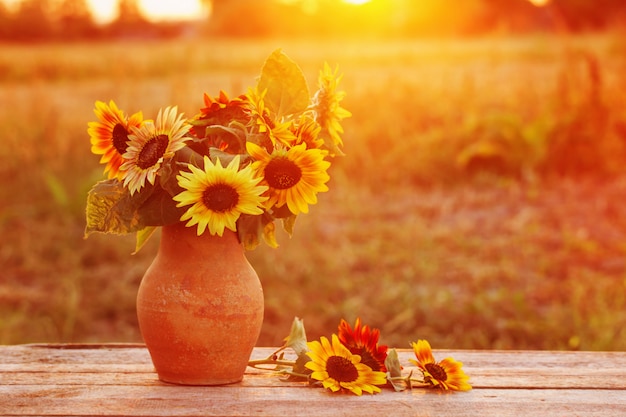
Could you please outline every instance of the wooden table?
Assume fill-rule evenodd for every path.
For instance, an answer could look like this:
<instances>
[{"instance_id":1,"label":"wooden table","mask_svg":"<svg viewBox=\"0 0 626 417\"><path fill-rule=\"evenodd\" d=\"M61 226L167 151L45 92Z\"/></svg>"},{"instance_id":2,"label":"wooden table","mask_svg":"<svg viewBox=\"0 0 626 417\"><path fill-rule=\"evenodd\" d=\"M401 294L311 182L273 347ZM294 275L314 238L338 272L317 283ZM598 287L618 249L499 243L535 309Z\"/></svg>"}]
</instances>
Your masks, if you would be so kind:
<instances>
[{"instance_id":1,"label":"wooden table","mask_svg":"<svg viewBox=\"0 0 626 417\"><path fill-rule=\"evenodd\" d=\"M396 392L385 388L381 394L372 395L333 394L321 388L311 387L299 382L284 382L272 373L249 368L243 382L221 387L188 387L171 385L158 381L145 346L136 344L106 344L102 345L30 345L0 346L0 416L95 415L138 416L150 415L167 416L346 416L414 417L419 416L568 416L626 416L626 352L585 352L434 350L437 361L449 355L464 363L464 369L470 376L474 389L468 392L445 392L429 389ZM414 357L412 351L404 350L398 352L406 372L412 367L407 359ZM252 359L266 358L274 348L255 348Z\"/></svg>"}]
</instances>

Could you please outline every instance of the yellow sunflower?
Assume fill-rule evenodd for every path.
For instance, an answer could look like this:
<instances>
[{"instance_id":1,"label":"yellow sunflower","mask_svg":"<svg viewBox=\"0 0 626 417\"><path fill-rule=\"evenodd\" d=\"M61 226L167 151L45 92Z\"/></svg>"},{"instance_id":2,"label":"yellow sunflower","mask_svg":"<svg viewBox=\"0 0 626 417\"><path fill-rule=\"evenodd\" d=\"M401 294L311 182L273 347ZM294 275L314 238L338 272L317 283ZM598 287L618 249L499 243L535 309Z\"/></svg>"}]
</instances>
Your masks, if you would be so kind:
<instances>
[{"instance_id":1,"label":"yellow sunflower","mask_svg":"<svg viewBox=\"0 0 626 417\"><path fill-rule=\"evenodd\" d=\"M340 102L345 96L345 92L336 90L342 76L337 76L337 68L333 72L329 65L325 63L323 68L320 72L318 83L319 83L319 88L313 98L313 102L311 107L314 112L317 121L328 134L336 146L343 146L343 141L340 135L344 132L340 122L344 119L351 116L350 112L340 106Z\"/></svg>"},{"instance_id":2,"label":"yellow sunflower","mask_svg":"<svg viewBox=\"0 0 626 417\"><path fill-rule=\"evenodd\" d=\"M256 88L250 89L246 97L251 118L259 133L267 135L273 146L278 142L287 145L291 144L297 139L291 130L291 121L281 121L276 119L265 105L264 98L266 91L260 93Z\"/></svg>"},{"instance_id":3,"label":"yellow sunflower","mask_svg":"<svg viewBox=\"0 0 626 417\"><path fill-rule=\"evenodd\" d=\"M164 110L159 110L155 123L145 122L140 128L133 128L129 138L128 148L123 156L126 161L120 167L121 171L126 171L124 179L124 186L128 186L131 195L138 191L148 182L154 184L158 172L163 161L171 158L175 152L183 148L188 137L185 137L191 126L186 124L182 114L177 116L177 107L168 107Z\"/></svg>"},{"instance_id":4,"label":"yellow sunflower","mask_svg":"<svg viewBox=\"0 0 626 417\"><path fill-rule=\"evenodd\" d=\"M473 389L468 382L469 378L462 369L462 363L451 358L447 358L439 362L435 361L430 344L425 340L419 340L411 344L418 361L409 360L416 365L421 370L424 375L424 381L442 389L446 390L467 391Z\"/></svg>"},{"instance_id":5,"label":"yellow sunflower","mask_svg":"<svg viewBox=\"0 0 626 417\"><path fill-rule=\"evenodd\" d=\"M239 171L240 158L238 154L226 167L222 166L219 158L214 165L208 156L204 156L204 170L191 165L189 167L191 172L181 171L177 177L178 183L185 190L172 198L178 202L177 207L191 205L181 217L181 221L189 220L186 225L190 227L197 224L197 234L202 235L207 227L212 235L222 236L225 228L236 231L236 223L242 213L254 215L258 215L264 213L260 207L267 198L261 195L266 191L267 187L259 185L261 178L255 178L253 170L248 166Z\"/></svg>"},{"instance_id":6,"label":"yellow sunflower","mask_svg":"<svg viewBox=\"0 0 626 417\"><path fill-rule=\"evenodd\" d=\"M386 385L386 376L385 372L374 371L368 366L360 362L360 356L351 354L349 350L341 344L337 335L332 334L332 345L326 337L321 337L320 341L308 342L309 351L307 355L312 359L304 365L312 371L311 377L322 382L323 387L335 392L345 388L357 395L362 395L363 391L373 394L381 391L378 385Z\"/></svg>"},{"instance_id":7,"label":"yellow sunflower","mask_svg":"<svg viewBox=\"0 0 626 417\"><path fill-rule=\"evenodd\" d=\"M100 163L106 164L104 172L108 174L108 179L117 178L122 180L124 176L124 172L119 170L123 162L123 155L127 150L129 135L132 128L139 128L143 122L143 117L141 112L137 112L128 118L117 106L112 99L108 104L101 101L96 101L94 112L100 121L88 123L88 133L90 137L92 154L101 155Z\"/></svg>"},{"instance_id":8,"label":"yellow sunflower","mask_svg":"<svg viewBox=\"0 0 626 417\"><path fill-rule=\"evenodd\" d=\"M261 147L248 141L247 150L254 160L252 167L263 180L262 184L267 185L269 198L265 205L268 209L274 206L279 208L286 204L289 210L295 215L302 213L308 213L308 204L317 204L317 193L328 191L326 184L330 178L327 171L331 163L324 160L324 151L317 149L306 149L306 144L302 143L287 149L277 145L271 154Z\"/></svg>"},{"instance_id":9,"label":"yellow sunflower","mask_svg":"<svg viewBox=\"0 0 626 417\"><path fill-rule=\"evenodd\" d=\"M321 126L312 118L308 115L304 114L295 122L290 127L296 138L294 145L306 142L307 148L321 148L324 144L323 139L318 138L321 131Z\"/></svg>"}]
</instances>

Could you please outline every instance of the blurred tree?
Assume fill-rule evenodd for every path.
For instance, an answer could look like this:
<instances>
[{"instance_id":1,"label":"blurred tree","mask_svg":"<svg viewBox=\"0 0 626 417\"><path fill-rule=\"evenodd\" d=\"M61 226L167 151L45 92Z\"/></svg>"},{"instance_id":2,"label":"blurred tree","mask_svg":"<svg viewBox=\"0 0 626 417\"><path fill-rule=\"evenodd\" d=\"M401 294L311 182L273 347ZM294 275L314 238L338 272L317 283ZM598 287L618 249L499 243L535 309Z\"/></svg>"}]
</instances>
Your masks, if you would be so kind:
<instances>
[{"instance_id":1,"label":"blurred tree","mask_svg":"<svg viewBox=\"0 0 626 417\"><path fill-rule=\"evenodd\" d=\"M62 0L58 13L58 21L60 29L60 36L64 39L93 38L98 35L98 31L86 0Z\"/></svg>"},{"instance_id":2,"label":"blurred tree","mask_svg":"<svg viewBox=\"0 0 626 417\"><path fill-rule=\"evenodd\" d=\"M543 17L548 6L542 7L538 7L528 0L484 0L484 4L483 8L484 12L481 16L481 23L482 29L486 32L495 32L516 33L542 29L550 29L550 22L545 22Z\"/></svg>"},{"instance_id":3,"label":"blurred tree","mask_svg":"<svg viewBox=\"0 0 626 417\"><path fill-rule=\"evenodd\" d=\"M117 8L118 12L116 22L122 25L133 25L138 23L142 23L147 21L141 12L137 0L118 0Z\"/></svg>"},{"instance_id":4,"label":"blurred tree","mask_svg":"<svg viewBox=\"0 0 626 417\"><path fill-rule=\"evenodd\" d=\"M487 30L485 21L486 7L485 0L465 0L461 2L454 0L421 0L417 2L409 0L395 0L396 6L404 11L401 21L403 35L416 36L424 35L428 36L437 35L463 35L482 32Z\"/></svg>"},{"instance_id":5,"label":"blurred tree","mask_svg":"<svg viewBox=\"0 0 626 417\"><path fill-rule=\"evenodd\" d=\"M11 31L12 17L7 7L4 3L0 2L0 39L7 39Z\"/></svg>"},{"instance_id":6,"label":"blurred tree","mask_svg":"<svg viewBox=\"0 0 626 417\"><path fill-rule=\"evenodd\" d=\"M624 19L626 15L626 1L622 0L552 0L551 6L558 10L563 17L569 29L575 31L602 29L615 22L614 20L618 18Z\"/></svg>"},{"instance_id":7,"label":"blurred tree","mask_svg":"<svg viewBox=\"0 0 626 417\"><path fill-rule=\"evenodd\" d=\"M142 13L138 4L138 0L118 0L117 17L107 28L108 35L114 37L154 37L156 32L154 25L151 24Z\"/></svg>"},{"instance_id":8,"label":"blurred tree","mask_svg":"<svg viewBox=\"0 0 626 417\"><path fill-rule=\"evenodd\" d=\"M531 31L573 31L600 30L615 24L626 26L626 0L552 0L542 7L536 7L528 0L373 0L358 6L339 0L201 0L211 11L207 24L207 33L212 35L242 37L307 37L315 39L342 37L374 38L430 36L463 36L496 33L525 33ZM103 30L95 24L86 0L21 0L14 12L10 12L3 0L0 0L0 38L23 41L36 41L55 38L72 39L102 35L112 37L172 37L182 33L181 26L151 23L142 14L137 0L117 0L118 17Z\"/></svg>"},{"instance_id":9,"label":"blurred tree","mask_svg":"<svg viewBox=\"0 0 626 417\"><path fill-rule=\"evenodd\" d=\"M213 0L210 18L208 22L209 26L209 33L214 35L240 37L267 37L282 34L284 34L291 20L284 13L284 8L288 6L275 1L243 0Z\"/></svg>"},{"instance_id":10,"label":"blurred tree","mask_svg":"<svg viewBox=\"0 0 626 417\"><path fill-rule=\"evenodd\" d=\"M557 30L565 30L575 32L605 29L621 20L626 19L626 1L622 0L552 0L542 7L537 7L529 0L485 0L487 14L486 19L490 24L506 28L512 32L525 32L539 29L552 31Z\"/></svg>"},{"instance_id":11,"label":"blurred tree","mask_svg":"<svg viewBox=\"0 0 626 417\"><path fill-rule=\"evenodd\" d=\"M24 41L33 41L49 39L53 36L53 26L50 18L53 8L50 0L23 0L19 4L11 25L11 30L10 39Z\"/></svg>"}]
</instances>

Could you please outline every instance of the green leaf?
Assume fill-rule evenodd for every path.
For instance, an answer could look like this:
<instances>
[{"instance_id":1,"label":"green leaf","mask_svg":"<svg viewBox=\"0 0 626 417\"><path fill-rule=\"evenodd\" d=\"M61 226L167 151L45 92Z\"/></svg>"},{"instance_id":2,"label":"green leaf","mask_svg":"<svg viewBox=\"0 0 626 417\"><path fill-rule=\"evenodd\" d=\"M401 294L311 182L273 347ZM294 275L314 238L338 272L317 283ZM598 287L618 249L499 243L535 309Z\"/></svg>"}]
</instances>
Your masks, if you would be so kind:
<instances>
[{"instance_id":1,"label":"green leaf","mask_svg":"<svg viewBox=\"0 0 626 417\"><path fill-rule=\"evenodd\" d=\"M299 66L284 53L280 49L276 49L267 59L263 66L260 78L257 87L259 92L266 91L265 100L266 106L279 117L302 112L308 107L310 99L308 87L303 73Z\"/></svg>"},{"instance_id":2,"label":"green leaf","mask_svg":"<svg viewBox=\"0 0 626 417\"><path fill-rule=\"evenodd\" d=\"M306 367L306 363L308 363L311 359L306 354L302 354L297 356L294 366L292 367L292 371L286 381L294 382L298 381L309 380L309 376L313 371ZM303 377L304 374L308 377Z\"/></svg>"},{"instance_id":3,"label":"green leaf","mask_svg":"<svg viewBox=\"0 0 626 417\"><path fill-rule=\"evenodd\" d=\"M282 219L283 227L283 229L287 232L290 237L293 236L295 224L297 217L297 215L292 215L290 216Z\"/></svg>"},{"instance_id":4,"label":"green leaf","mask_svg":"<svg viewBox=\"0 0 626 417\"><path fill-rule=\"evenodd\" d=\"M152 194L154 187L148 186L131 196L127 189L116 179L97 182L88 193L86 212L86 226L85 235L95 232L122 234L132 233L143 229L145 225L138 211L141 206Z\"/></svg>"},{"instance_id":5,"label":"green leaf","mask_svg":"<svg viewBox=\"0 0 626 417\"><path fill-rule=\"evenodd\" d=\"M401 367L398 355L396 349L392 349L388 351L387 357L385 360L385 367L387 368L388 380L396 391L402 391L406 389L406 386L402 383L398 382L398 380L392 378L401 378Z\"/></svg>"},{"instance_id":6,"label":"green leaf","mask_svg":"<svg viewBox=\"0 0 626 417\"><path fill-rule=\"evenodd\" d=\"M211 161L215 164L219 158L220 164L224 167L230 164L235 157L239 155L240 159L240 167L247 163L248 159L250 158L248 154L236 154L226 152L221 150L217 148L210 148L210 152L209 150Z\"/></svg>"},{"instance_id":7,"label":"green leaf","mask_svg":"<svg viewBox=\"0 0 626 417\"><path fill-rule=\"evenodd\" d=\"M254 215L242 214L237 221L237 231L240 242L241 242L246 250L254 250L260 243L262 238L271 240L265 242L272 247L278 246L273 235L270 230L265 230L274 220L269 213L265 212L261 215ZM269 226L271 230L272 226Z\"/></svg>"},{"instance_id":8,"label":"green leaf","mask_svg":"<svg viewBox=\"0 0 626 417\"><path fill-rule=\"evenodd\" d=\"M68 207L70 199L67 192L65 187L58 177L53 174L49 173L44 173L44 180L54 200L59 206L64 207Z\"/></svg>"},{"instance_id":9,"label":"green leaf","mask_svg":"<svg viewBox=\"0 0 626 417\"><path fill-rule=\"evenodd\" d=\"M137 209L137 213L140 217L144 226L159 226L173 224L179 221L181 217L187 209L187 207L176 207L176 202L173 200L171 195L160 187L158 187L156 191L139 207Z\"/></svg>"},{"instance_id":10,"label":"green leaf","mask_svg":"<svg viewBox=\"0 0 626 417\"><path fill-rule=\"evenodd\" d=\"M237 221L237 230L239 239L246 250L254 250L260 243L260 239L262 227L260 216L255 216L244 214L242 214Z\"/></svg>"},{"instance_id":11,"label":"green leaf","mask_svg":"<svg viewBox=\"0 0 626 417\"><path fill-rule=\"evenodd\" d=\"M159 171L158 177L158 184L160 188L168 192L170 196L176 195L183 190L178 184L176 176L179 174L179 168L175 158L173 158L163 163Z\"/></svg>"},{"instance_id":12,"label":"green leaf","mask_svg":"<svg viewBox=\"0 0 626 417\"><path fill-rule=\"evenodd\" d=\"M309 351L307 341L306 333L302 319L295 317L292 323L289 335L285 339L285 346L290 348L294 350L298 357L305 355Z\"/></svg>"},{"instance_id":13,"label":"green leaf","mask_svg":"<svg viewBox=\"0 0 626 417\"><path fill-rule=\"evenodd\" d=\"M136 233L136 244L135 251L132 253L134 254L138 253L141 248L143 247L148 240L154 233L157 229L157 227L153 226L152 226L144 228Z\"/></svg>"},{"instance_id":14,"label":"green leaf","mask_svg":"<svg viewBox=\"0 0 626 417\"><path fill-rule=\"evenodd\" d=\"M284 204L280 207L273 206L272 211L272 216L276 218L287 218L293 216L293 214L289 209L287 205L288 204Z\"/></svg>"},{"instance_id":15,"label":"green leaf","mask_svg":"<svg viewBox=\"0 0 626 417\"><path fill-rule=\"evenodd\" d=\"M277 248L279 246L276 240L275 233L276 228L274 223L273 221L266 224L263 229L263 238L267 245L273 248Z\"/></svg>"}]
</instances>

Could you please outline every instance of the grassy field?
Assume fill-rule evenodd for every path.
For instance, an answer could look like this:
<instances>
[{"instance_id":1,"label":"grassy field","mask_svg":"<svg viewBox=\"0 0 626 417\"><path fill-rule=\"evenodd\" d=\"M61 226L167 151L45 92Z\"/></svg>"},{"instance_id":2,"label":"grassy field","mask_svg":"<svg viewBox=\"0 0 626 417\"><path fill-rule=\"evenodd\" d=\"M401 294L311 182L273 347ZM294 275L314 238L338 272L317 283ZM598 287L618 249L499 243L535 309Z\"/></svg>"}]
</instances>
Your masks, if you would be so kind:
<instances>
[{"instance_id":1,"label":"grassy field","mask_svg":"<svg viewBox=\"0 0 626 417\"><path fill-rule=\"evenodd\" d=\"M265 57L278 46L301 65L312 86L322 62L339 65L347 95L344 104L354 115L345 122L346 155L332 167L331 189L309 213L299 217L294 237L279 236L279 249L260 248L248 254L264 285L267 311L259 345L280 345L294 316L303 317L310 339L334 332L341 317L353 322L357 316L382 331L382 343L405 348L410 340L426 337L435 348L468 348L626 350L626 93L626 43L623 36L609 34L584 37L537 36L520 39L490 39L318 44L306 41L182 41L24 46L0 45L0 136L0 237L0 343L140 341L135 314L135 296L141 277L156 252L157 238L135 256L133 237L93 235L83 240L85 195L91 185L103 175L96 156L90 154L86 126L93 118L93 101L112 99L129 113L142 109L146 117L154 117L159 108L175 104L190 117L198 112L204 92L215 95L222 89L234 96L253 84Z\"/></svg>"}]
</instances>

